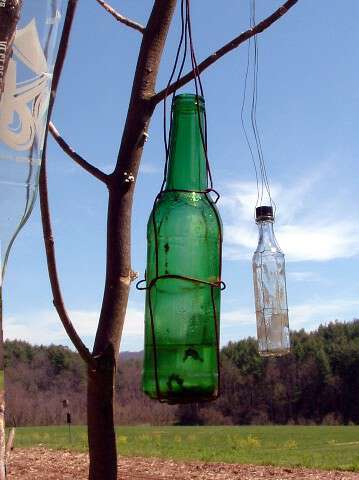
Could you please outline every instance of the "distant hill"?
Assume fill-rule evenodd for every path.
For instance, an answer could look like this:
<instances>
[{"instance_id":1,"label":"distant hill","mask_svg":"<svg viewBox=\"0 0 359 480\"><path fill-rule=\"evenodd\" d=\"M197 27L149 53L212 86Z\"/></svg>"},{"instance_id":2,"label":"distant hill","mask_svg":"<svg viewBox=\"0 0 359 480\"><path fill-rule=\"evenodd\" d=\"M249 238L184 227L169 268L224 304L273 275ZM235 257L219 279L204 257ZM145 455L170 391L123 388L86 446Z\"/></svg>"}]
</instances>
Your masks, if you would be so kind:
<instances>
[{"instance_id":1,"label":"distant hill","mask_svg":"<svg viewBox=\"0 0 359 480\"><path fill-rule=\"evenodd\" d=\"M125 352L120 352L120 361L135 360L142 360L143 356L143 351L136 352L124 351Z\"/></svg>"},{"instance_id":2,"label":"distant hill","mask_svg":"<svg viewBox=\"0 0 359 480\"><path fill-rule=\"evenodd\" d=\"M141 391L141 376L143 352L122 352L116 379L115 421L120 424L287 424L359 424L359 319L351 322L332 322L308 334L303 330L291 333L292 350L289 355L279 358L260 358L255 339L251 338L229 343L221 352L221 395L216 402L200 405L168 406L148 399ZM5 376L8 425L38 425L60 424L65 422L66 414L62 406L62 400L68 399L74 423L86 423L86 367L78 354L63 346L33 346L25 341L5 341Z\"/></svg>"}]
</instances>

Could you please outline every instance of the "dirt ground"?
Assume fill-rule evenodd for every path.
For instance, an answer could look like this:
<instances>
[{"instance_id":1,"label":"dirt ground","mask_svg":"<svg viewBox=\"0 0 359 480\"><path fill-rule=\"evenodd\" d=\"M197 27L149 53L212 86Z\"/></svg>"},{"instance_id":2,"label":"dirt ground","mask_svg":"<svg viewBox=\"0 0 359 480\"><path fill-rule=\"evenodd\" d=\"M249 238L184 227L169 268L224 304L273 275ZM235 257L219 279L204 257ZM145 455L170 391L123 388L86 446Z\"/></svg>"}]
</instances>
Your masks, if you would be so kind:
<instances>
[{"instance_id":1,"label":"dirt ground","mask_svg":"<svg viewBox=\"0 0 359 480\"><path fill-rule=\"evenodd\" d=\"M253 466L253 465L220 464L194 462L186 463L154 459L136 458L121 458L119 462L119 479L124 480L230 480L285 480L289 479L312 480L359 480L359 473L302 469ZM12 454L8 470L8 480L87 480L88 456L84 454L54 451L39 448L35 449L15 449Z\"/></svg>"}]
</instances>

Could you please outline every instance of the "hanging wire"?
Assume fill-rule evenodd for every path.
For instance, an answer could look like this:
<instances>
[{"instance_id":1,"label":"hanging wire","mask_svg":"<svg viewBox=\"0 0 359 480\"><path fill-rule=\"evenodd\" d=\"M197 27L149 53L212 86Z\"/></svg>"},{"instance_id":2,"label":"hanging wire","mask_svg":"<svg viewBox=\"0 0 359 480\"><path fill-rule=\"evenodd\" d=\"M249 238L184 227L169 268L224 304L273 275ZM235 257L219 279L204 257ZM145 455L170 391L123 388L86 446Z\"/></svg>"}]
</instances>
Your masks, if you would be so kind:
<instances>
[{"instance_id":1,"label":"hanging wire","mask_svg":"<svg viewBox=\"0 0 359 480\"><path fill-rule=\"evenodd\" d=\"M206 112L204 112L204 125L202 125L202 121L200 113L199 96L204 97L204 91L200 75L196 58L192 32L191 18L190 13L190 0L181 0L181 32L179 44L177 50L174 64L165 92L163 115L164 115L163 123L164 141L166 154L166 158L163 182L162 181L161 192L164 189L168 166L169 148L169 139L171 134L172 120L171 115L169 133L167 131L167 91L172 81L176 71L183 43L184 41L184 49L182 57L182 61L177 76L177 81L181 77L187 56L188 50L188 42L190 49L190 57L192 68L194 72L194 82L197 101L197 106L199 121L200 131L206 162L207 174L210 186L209 191L213 191L213 180L207 150L207 121ZM172 104L176 94L176 90L172 96ZM217 195L219 197L218 192L214 191Z\"/></svg>"},{"instance_id":2,"label":"hanging wire","mask_svg":"<svg viewBox=\"0 0 359 480\"><path fill-rule=\"evenodd\" d=\"M199 90L202 97L204 97L204 92L199 71L198 68L193 41L191 24L190 13L190 0L186 0L186 6L188 22L188 28L190 47L192 68L195 74L194 79L197 101L197 106L199 122L201 136L205 154L206 160L207 172L211 190L213 187L213 181L209 162L208 158L207 147L207 119L205 110L204 112L204 132L202 126L200 113L199 100Z\"/></svg>"},{"instance_id":3,"label":"hanging wire","mask_svg":"<svg viewBox=\"0 0 359 480\"><path fill-rule=\"evenodd\" d=\"M260 135L257 122L258 87L259 61L258 39L256 34L254 37L254 56L253 79L253 90L251 110L251 120L257 151L260 166L261 178L261 190L260 203L263 203L264 187L266 190L272 206L272 202L270 190L264 158ZM256 22L256 0L251 0L251 8L250 19L251 27L253 28Z\"/></svg>"},{"instance_id":4,"label":"hanging wire","mask_svg":"<svg viewBox=\"0 0 359 480\"><path fill-rule=\"evenodd\" d=\"M167 131L167 92L170 86L176 71L182 47L184 41L184 49L181 63L177 77L177 81L179 79L182 73L187 55L187 47L188 49L187 40L187 10L185 15L184 1L186 0L181 0L181 29L180 40L177 49L176 53L175 60L171 74L166 87L164 100L163 101L163 137L165 148L165 152L166 156L162 183L161 187L160 192L162 192L164 188L167 175L169 154L169 143L168 138L170 138L172 126L172 115L171 113L170 128L169 134ZM172 96L172 103L174 98L176 92L174 92Z\"/></svg>"},{"instance_id":5,"label":"hanging wire","mask_svg":"<svg viewBox=\"0 0 359 480\"><path fill-rule=\"evenodd\" d=\"M266 192L271 206L276 212L276 205L272 197L271 192L269 178L265 161L261 139L257 119L258 91L259 65L259 48L257 34L253 38L253 43L249 40L248 44L247 63L246 67L244 91L241 112L241 120L242 128L251 156L255 171L257 190L256 207L263 204L263 200ZM246 102L248 80L250 67L251 53L251 48L253 44L253 53L252 94L250 109L250 116L251 128L254 140L255 148L251 144L244 120L244 114ZM251 29L256 25L256 0L250 0L249 6L250 8L250 23ZM254 154L254 149L256 154Z\"/></svg>"},{"instance_id":6,"label":"hanging wire","mask_svg":"<svg viewBox=\"0 0 359 480\"><path fill-rule=\"evenodd\" d=\"M249 149L252 161L253 166L255 171L257 194L256 202L254 210L254 218L255 216L255 209L259 203L259 181L258 170L256 161L253 150L246 127L244 119L244 113L246 101L247 87L249 71L250 60L250 56L251 38L248 42L247 53L247 61L246 66L244 87L242 103L241 108L241 115L240 113L241 120L241 124L247 145Z\"/></svg>"},{"instance_id":7,"label":"hanging wire","mask_svg":"<svg viewBox=\"0 0 359 480\"><path fill-rule=\"evenodd\" d=\"M168 279L176 279L209 286L211 290L211 297L216 340L218 383L218 392L215 398L219 396L220 386L220 351L218 322L219 320L215 302L214 289L224 290L227 285L220 279L222 268L222 237L221 222L215 205L220 197L218 192L213 187L213 183L207 151L207 120L206 115L204 111L204 125L202 125L199 96L204 97L204 91L199 72L194 47L190 11L190 0L181 0L181 31L173 68L166 87L163 111L163 129L165 152L166 154L163 179L160 191L155 199L151 215L155 242L155 264L156 276L148 283L146 279L137 283L136 288L140 290L147 290L150 318L150 326L152 335L155 378L157 397L161 402L166 401L161 393L158 375L157 345L155 327L155 317L153 309L151 292L153 288L159 280ZM209 282L199 279L181 275L171 274L159 275L158 234L156 223L156 205L163 193L172 191L183 192L188 192L188 190L175 189L171 190L165 188L170 150L169 145L172 129L172 112L170 117L169 134L167 130L167 91L175 75L182 49L182 60L177 75L177 80L181 77L188 53L188 45L192 65L197 102L197 109L201 138L205 155L207 175L209 182L209 188L194 193L203 194L214 213L219 229L219 280L215 282ZM214 201L208 194L213 192L217 197ZM174 100L176 92L172 96L172 105ZM146 287L141 287L141 283L146 283Z\"/></svg>"}]
</instances>

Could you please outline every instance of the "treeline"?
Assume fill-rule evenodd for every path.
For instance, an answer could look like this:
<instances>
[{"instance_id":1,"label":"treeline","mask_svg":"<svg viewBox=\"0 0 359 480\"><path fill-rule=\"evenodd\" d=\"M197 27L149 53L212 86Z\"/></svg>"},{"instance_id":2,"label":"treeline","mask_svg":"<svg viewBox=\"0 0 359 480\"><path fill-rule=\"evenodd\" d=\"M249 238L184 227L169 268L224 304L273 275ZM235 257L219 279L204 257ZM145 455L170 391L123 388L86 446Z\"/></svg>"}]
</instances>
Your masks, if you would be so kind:
<instances>
[{"instance_id":1,"label":"treeline","mask_svg":"<svg viewBox=\"0 0 359 480\"><path fill-rule=\"evenodd\" d=\"M216 402L200 405L170 406L151 401L141 392L140 385L142 363L141 354L125 354L121 357L120 368L116 380L115 419L118 424L313 424L359 424L359 319L348 323L334 322L326 326L320 326L316 332L307 333L303 330L291 333L292 350L289 355L279 358L261 358L258 354L256 341L252 338L230 343L221 350L221 396ZM74 423L86 423L86 369L78 354L63 346L33 346L23 341L7 341L5 345L6 365L7 424L29 425L62 424L66 418L66 411L61 404L64 399L68 400Z\"/></svg>"}]
</instances>

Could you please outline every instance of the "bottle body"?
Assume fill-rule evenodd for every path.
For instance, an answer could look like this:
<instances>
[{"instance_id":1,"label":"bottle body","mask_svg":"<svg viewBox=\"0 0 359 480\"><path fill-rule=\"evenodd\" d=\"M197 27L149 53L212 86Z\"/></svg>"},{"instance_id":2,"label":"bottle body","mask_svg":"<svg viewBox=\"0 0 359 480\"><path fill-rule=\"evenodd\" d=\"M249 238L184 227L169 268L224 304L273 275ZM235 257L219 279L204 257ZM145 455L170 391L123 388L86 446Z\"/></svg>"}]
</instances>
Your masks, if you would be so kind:
<instances>
[{"instance_id":1,"label":"bottle body","mask_svg":"<svg viewBox=\"0 0 359 480\"><path fill-rule=\"evenodd\" d=\"M157 204L148 224L148 243L147 286L156 276L156 243L158 259L158 276L176 275L200 280L207 283L201 283L181 278L161 278L147 292L145 326L145 361L143 379L144 390L150 397L155 398L160 394L161 399L171 403L206 400L216 396L218 388L217 339L219 324L220 300L220 289L207 285L218 283L220 279L219 238L219 224L207 194L180 192L167 192ZM154 228L158 229L156 242Z\"/></svg>"},{"instance_id":2,"label":"bottle body","mask_svg":"<svg viewBox=\"0 0 359 480\"><path fill-rule=\"evenodd\" d=\"M147 233L148 246L146 280L147 284L145 322L145 347L142 383L144 392L152 398L169 403L182 403L204 401L216 398L218 394L219 371L218 347L219 337L220 291L222 227L218 211L201 179L197 185L188 185L180 167L181 160L191 146L191 138L186 136L187 144L181 154L170 158L167 188L156 203L149 219ZM200 177L206 166L204 156L200 155L188 161L188 155L183 161L192 172L199 172ZM192 118L187 121L196 123L197 113L193 111ZM172 136L172 156L175 142ZM181 185L176 184L177 178L181 181ZM180 176L176 177L176 172L180 172ZM187 191L191 188L197 191ZM191 180L198 178L194 175ZM175 130L174 135L178 141Z\"/></svg>"},{"instance_id":3,"label":"bottle body","mask_svg":"<svg viewBox=\"0 0 359 480\"><path fill-rule=\"evenodd\" d=\"M252 260L254 289L256 312L258 346L259 352L262 356L279 356L288 353L290 349L289 327L286 286L285 269L285 258L278 245L273 232L273 221L267 219L263 221L257 221L259 229L259 243Z\"/></svg>"}]
</instances>

